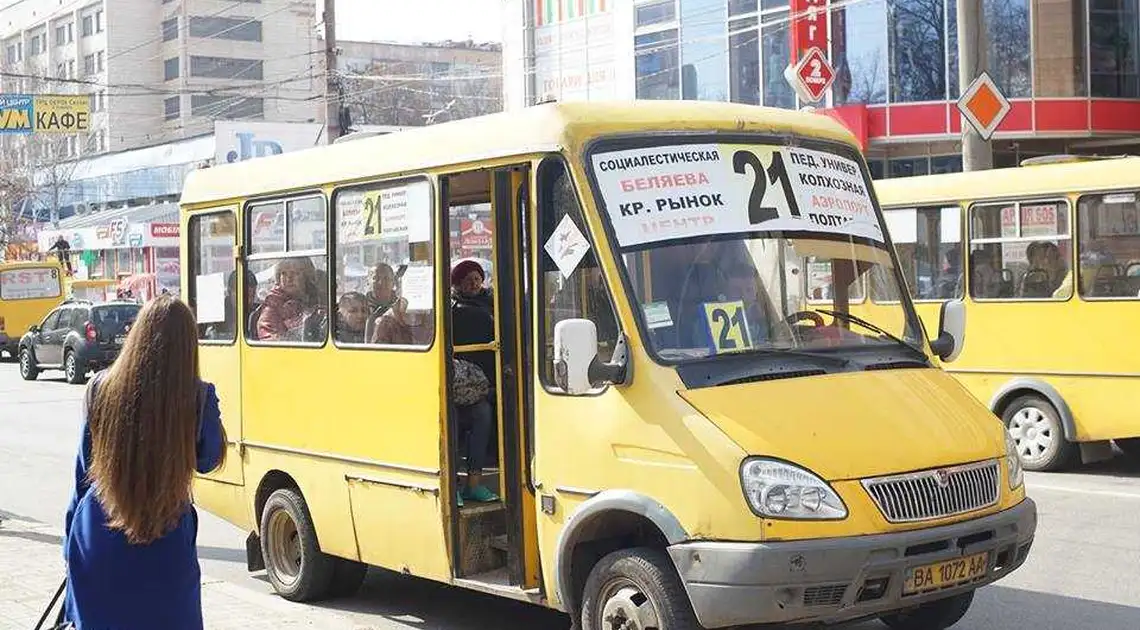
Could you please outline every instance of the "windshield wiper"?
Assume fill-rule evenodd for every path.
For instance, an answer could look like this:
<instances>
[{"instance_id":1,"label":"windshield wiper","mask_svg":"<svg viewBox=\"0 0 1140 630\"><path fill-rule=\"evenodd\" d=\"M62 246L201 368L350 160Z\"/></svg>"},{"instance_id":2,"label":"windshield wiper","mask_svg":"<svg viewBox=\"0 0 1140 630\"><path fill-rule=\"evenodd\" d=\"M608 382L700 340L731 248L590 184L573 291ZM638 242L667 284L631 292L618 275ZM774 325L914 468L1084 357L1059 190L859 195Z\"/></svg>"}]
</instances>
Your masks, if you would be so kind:
<instances>
[{"instance_id":1,"label":"windshield wiper","mask_svg":"<svg viewBox=\"0 0 1140 630\"><path fill-rule=\"evenodd\" d=\"M815 309L816 312L832 316L845 321L856 324L881 335L886 338L896 342L916 352L923 354L921 350L897 336L874 324L864 319L850 313L824 309Z\"/></svg>"}]
</instances>

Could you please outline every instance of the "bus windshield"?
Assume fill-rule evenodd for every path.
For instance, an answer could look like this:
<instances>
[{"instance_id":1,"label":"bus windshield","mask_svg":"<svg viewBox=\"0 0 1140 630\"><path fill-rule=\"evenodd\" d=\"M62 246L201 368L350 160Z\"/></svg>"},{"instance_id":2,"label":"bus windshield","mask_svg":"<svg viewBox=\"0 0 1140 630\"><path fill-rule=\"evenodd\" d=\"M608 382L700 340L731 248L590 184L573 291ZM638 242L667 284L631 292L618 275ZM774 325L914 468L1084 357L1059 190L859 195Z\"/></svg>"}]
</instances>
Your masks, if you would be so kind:
<instances>
[{"instance_id":1,"label":"bus windshield","mask_svg":"<svg viewBox=\"0 0 1140 630\"><path fill-rule=\"evenodd\" d=\"M833 350L907 346L921 352L920 329L883 236L879 213L869 193L869 181L860 162L829 147L804 148L772 144L680 144L660 142L591 154L591 174L639 314L647 346L664 362L682 362L727 353L797 350Z\"/></svg>"}]
</instances>

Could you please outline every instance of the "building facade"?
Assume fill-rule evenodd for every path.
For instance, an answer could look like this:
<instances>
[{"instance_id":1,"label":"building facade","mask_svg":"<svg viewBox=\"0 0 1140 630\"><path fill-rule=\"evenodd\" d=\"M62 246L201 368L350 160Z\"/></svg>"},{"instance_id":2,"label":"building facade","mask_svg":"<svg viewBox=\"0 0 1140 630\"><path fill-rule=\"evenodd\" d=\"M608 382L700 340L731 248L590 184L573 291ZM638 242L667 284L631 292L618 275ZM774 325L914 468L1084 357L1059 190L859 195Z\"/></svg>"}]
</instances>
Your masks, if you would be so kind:
<instances>
[{"instance_id":1,"label":"building facade","mask_svg":"<svg viewBox=\"0 0 1140 630\"><path fill-rule=\"evenodd\" d=\"M502 111L502 51L500 45L450 41L414 45L374 42L338 41L338 69L341 74L341 96L353 129L365 125L418 126Z\"/></svg>"},{"instance_id":2,"label":"building facade","mask_svg":"<svg viewBox=\"0 0 1140 630\"><path fill-rule=\"evenodd\" d=\"M803 106L783 74L792 58L792 32L807 13L792 14L789 0L507 0L504 40L507 107L519 107L545 99L692 99L730 101L787 108ZM1137 150L1140 140L1140 9L1138 0L984 0L986 69L1013 106L992 141L995 166L1014 166L1026 157L1057 153L1117 153ZM837 74L820 108L828 108L862 139L875 177L892 177L961 170L959 127L956 0L832 0L823 2L826 53Z\"/></svg>"},{"instance_id":3,"label":"building facade","mask_svg":"<svg viewBox=\"0 0 1140 630\"><path fill-rule=\"evenodd\" d=\"M0 7L0 94L90 94L91 133L84 137L71 136L57 146L37 147L35 138L11 135L2 137L2 149L23 165L36 166L45 159L60 160L180 139L212 132L214 119L250 119L277 122L323 121L323 48L315 34L315 3L286 0L11 0Z\"/></svg>"}]
</instances>

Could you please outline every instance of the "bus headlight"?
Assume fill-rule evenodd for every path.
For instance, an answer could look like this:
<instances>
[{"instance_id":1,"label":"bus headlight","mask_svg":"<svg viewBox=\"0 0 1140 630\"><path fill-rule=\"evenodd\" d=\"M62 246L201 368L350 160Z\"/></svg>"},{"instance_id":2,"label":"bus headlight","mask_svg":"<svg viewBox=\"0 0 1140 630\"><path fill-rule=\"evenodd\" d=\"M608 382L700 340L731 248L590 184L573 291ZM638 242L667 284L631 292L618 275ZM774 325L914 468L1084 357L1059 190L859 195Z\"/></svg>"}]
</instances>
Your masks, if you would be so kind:
<instances>
[{"instance_id":1,"label":"bus headlight","mask_svg":"<svg viewBox=\"0 0 1140 630\"><path fill-rule=\"evenodd\" d=\"M841 519L847 517L847 510L842 500L829 484L807 470L782 461L756 457L746 459L741 468L741 480L743 491L753 512L762 517L789 519Z\"/></svg>"},{"instance_id":2,"label":"bus headlight","mask_svg":"<svg viewBox=\"0 0 1140 630\"><path fill-rule=\"evenodd\" d=\"M1006 429L1005 433L1006 451L1006 458L1008 473L1008 481L1010 489L1014 490L1020 487L1023 483L1023 470L1017 448L1016 443Z\"/></svg>"}]
</instances>

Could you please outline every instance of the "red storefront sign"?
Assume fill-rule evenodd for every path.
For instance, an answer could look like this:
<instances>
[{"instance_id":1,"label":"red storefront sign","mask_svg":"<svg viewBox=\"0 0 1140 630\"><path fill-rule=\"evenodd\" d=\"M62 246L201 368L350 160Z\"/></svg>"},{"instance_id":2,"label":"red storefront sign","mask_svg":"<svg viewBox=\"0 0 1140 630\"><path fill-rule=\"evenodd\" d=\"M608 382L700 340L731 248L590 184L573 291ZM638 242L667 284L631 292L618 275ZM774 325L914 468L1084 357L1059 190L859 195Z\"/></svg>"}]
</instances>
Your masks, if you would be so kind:
<instances>
[{"instance_id":1,"label":"red storefront sign","mask_svg":"<svg viewBox=\"0 0 1140 630\"><path fill-rule=\"evenodd\" d=\"M151 236L154 238L178 238L180 235L180 228L178 223L151 223L150 228Z\"/></svg>"},{"instance_id":2,"label":"red storefront sign","mask_svg":"<svg viewBox=\"0 0 1140 630\"><path fill-rule=\"evenodd\" d=\"M817 48L821 51L829 51L829 18L828 0L790 0L791 29L791 63L795 64L803 54L813 48Z\"/></svg>"},{"instance_id":3,"label":"red storefront sign","mask_svg":"<svg viewBox=\"0 0 1140 630\"><path fill-rule=\"evenodd\" d=\"M492 230L484 221L477 219L462 219L460 222L460 246L466 249L490 249L492 246Z\"/></svg>"}]
</instances>

